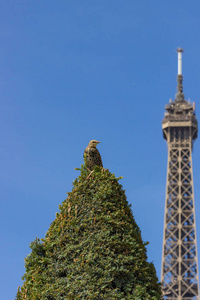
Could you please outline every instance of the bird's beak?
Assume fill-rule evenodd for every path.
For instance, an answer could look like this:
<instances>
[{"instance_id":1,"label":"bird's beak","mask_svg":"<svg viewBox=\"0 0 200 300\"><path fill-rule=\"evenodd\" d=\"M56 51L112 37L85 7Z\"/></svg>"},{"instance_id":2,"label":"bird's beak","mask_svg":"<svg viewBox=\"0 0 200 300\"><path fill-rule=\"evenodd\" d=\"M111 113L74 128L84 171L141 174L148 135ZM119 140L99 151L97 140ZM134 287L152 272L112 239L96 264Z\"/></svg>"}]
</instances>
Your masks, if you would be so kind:
<instances>
[{"instance_id":1,"label":"bird's beak","mask_svg":"<svg viewBox=\"0 0 200 300\"><path fill-rule=\"evenodd\" d=\"M97 144L102 143L99 141L97 141Z\"/></svg>"}]
</instances>

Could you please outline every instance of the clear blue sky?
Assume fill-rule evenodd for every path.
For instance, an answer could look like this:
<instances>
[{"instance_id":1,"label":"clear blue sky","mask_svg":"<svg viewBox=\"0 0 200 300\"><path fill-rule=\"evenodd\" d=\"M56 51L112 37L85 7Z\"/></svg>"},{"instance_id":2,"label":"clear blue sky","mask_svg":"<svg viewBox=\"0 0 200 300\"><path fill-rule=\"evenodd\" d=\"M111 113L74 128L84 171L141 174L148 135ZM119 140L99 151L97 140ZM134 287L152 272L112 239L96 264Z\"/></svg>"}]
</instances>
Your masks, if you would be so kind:
<instances>
[{"instance_id":1,"label":"clear blue sky","mask_svg":"<svg viewBox=\"0 0 200 300\"><path fill-rule=\"evenodd\" d=\"M82 154L90 139L96 139L102 142L98 147L102 156L104 167L119 176L123 176L122 183L136 220L141 229L144 242L149 240L148 253L149 261L153 261L160 278L167 160L167 146L162 136L161 124L165 106L176 93L177 60L176 47L184 47L183 62L184 88L185 97L195 101L197 117L200 122L200 0L137 1L97 0L45 0L38 1L28 0L1 0L0 5L0 148L0 197L1 201L0 214L0 279L1 285L0 300L14 300L18 285L22 284L21 277L24 273L24 259L30 251L29 244L36 236L43 238L59 207L72 187L72 182L79 174L73 169L80 166L83 161ZM200 137L194 144L193 159L198 244L200 240Z\"/></svg>"}]
</instances>

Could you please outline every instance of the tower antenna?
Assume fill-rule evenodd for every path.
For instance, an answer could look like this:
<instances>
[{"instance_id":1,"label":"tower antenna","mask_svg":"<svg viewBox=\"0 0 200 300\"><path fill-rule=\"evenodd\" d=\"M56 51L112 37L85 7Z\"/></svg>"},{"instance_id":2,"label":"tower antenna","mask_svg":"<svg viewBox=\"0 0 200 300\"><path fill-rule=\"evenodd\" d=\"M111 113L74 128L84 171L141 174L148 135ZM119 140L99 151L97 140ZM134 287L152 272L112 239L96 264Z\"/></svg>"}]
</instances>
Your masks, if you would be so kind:
<instances>
[{"instance_id":1,"label":"tower antenna","mask_svg":"<svg viewBox=\"0 0 200 300\"><path fill-rule=\"evenodd\" d=\"M183 49L182 48L178 48L177 50L178 56L178 75L182 75L182 57Z\"/></svg>"},{"instance_id":2,"label":"tower antenna","mask_svg":"<svg viewBox=\"0 0 200 300\"><path fill-rule=\"evenodd\" d=\"M178 56L178 67L177 84L177 88L176 101L180 102L183 101L184 101L183 87L183 83L182 66L182 56L183 50L182 48L178 48L177 50Z\"/></svg>"}]
</instances>

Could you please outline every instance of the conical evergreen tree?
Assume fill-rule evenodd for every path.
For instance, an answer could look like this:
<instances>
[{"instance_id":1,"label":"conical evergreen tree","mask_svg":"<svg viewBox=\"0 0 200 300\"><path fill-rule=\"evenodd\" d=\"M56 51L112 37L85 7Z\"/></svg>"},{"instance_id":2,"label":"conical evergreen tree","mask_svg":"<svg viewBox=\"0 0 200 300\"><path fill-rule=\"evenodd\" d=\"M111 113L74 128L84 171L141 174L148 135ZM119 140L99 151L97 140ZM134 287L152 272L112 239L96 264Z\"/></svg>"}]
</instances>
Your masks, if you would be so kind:
<instances>
[{"instance_id":1,"label":"conical evergreen tree","mask_svg":"<svg viewBox=\"0 0 200 300\"><path fill-rule=\"evenodd\" d=\"M25 260L26 273L23 277L24 283L18 290L16 300L46 300L91 299L124 300L128 299L141 300L153 299L152 300L162 299L160 286L153 264L147 262L146 248L142 240L140 230L135 221L123 190L116 177L108 171L97 167L90 173L85 166L81 166L80 175L74 182L72 191L60 207L60 211L51 225L44 239L37 239L30 244L32 251Z\"/></svg>"}]
</instances>

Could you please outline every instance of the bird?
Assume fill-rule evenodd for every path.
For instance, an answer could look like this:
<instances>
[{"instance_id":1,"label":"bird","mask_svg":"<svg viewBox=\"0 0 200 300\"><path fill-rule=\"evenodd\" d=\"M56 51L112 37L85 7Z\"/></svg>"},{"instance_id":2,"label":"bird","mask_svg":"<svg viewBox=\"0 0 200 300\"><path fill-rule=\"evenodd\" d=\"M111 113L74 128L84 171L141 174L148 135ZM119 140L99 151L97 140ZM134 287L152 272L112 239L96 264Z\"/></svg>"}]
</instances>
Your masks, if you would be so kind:
<instances>
[{"instance_id":1,"label":"bird","mask_svg":"<svg viewBox=\"0 0 200 300\"><path fill-rule=\"evenodd\" d=\"M95 140L91 140L88 145L84 151L84 155L83 155L86 160L86 165L89 170L93 170L94 166L99 166L103 168L103 166L101 156L97 148L96 147L100 142Z\"/></svg>"}]
</instances>

